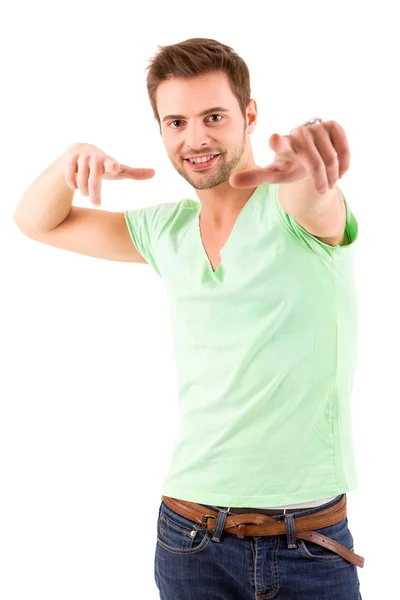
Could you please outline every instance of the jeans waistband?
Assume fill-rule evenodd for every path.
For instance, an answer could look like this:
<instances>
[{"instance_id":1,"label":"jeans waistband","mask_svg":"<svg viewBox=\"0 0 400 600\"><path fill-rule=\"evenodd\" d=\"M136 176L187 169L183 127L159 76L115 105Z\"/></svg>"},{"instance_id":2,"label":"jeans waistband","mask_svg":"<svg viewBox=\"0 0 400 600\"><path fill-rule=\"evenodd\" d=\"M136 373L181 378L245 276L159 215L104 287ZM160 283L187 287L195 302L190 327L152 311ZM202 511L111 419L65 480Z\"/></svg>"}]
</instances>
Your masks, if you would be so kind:
<instances>
[{"instance_id":1,"label":"jeans waistband","mask_svg":"<svg viewBox=\"0 0 400 600\"><path fill-rule=\"evenodd\" d=\"M241 513L259 513L277 517L278 518L284 518L284 514L294 514L296 517L308 514L312 514L321 510L331 507L340 501L345 494L340 494L332 500L324 504L317 506L306 508L277 509L246 508L226 507L202 504L202 505L215 511L221 510L227 511L227 516Z\"/></svg>"}]
</instances>

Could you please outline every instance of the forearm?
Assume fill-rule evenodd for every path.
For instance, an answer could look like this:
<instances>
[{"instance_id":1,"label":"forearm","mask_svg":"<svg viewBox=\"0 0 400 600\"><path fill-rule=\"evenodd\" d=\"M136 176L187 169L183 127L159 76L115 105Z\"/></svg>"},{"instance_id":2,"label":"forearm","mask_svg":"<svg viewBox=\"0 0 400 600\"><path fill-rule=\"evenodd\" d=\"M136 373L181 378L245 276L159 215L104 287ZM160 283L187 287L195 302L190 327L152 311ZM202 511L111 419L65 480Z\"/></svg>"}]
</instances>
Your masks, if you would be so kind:
<instances>
[{"instance_id":1,"label":"forearm","mask_svg":"<svg viewBox=\"0 0 400 600\"><path fill-rule=\"evenodd\" d=\"M283 209L294 218L305 218L318 215L326 211L332 203L337 203L341 196L340 191L336 185L333 189L329 189L327 193L321 195L315 188L310 177L293 183L286 184L280 183L278 187L278 195L280 203Z\"/></svg>"},{"instance_id":2,"label":"forearm","mask_svg":"<svg viewBox=\"0 0 400 600\"><path fill-rule=\"evenodd\" d=\"M31 185L23 195L18 205L14 214L14 222L23 232L32 231L48 231L55 228L67 217L70 212L75 192L69 188L65 180L63 168L65 161L65 154L63 154L43 172Z\"/></svg>"},{"instance_id":3,"label":"forearm","mask_svg":"<svg viewBox=\"0 0 400 600\"><path fill-rule=\"evenodd\" d=\"M346 226L346 208L340 188L336 185L325 194L319 194L312 184L308 179L308 185L302 185L304 181L288 184L278 186L278 195L279 201L283 209L297 221L302 227L325 243L333 246L338 244L343 245L349 242L348 241L345 230Z\"/></svg>"}]
</instances>

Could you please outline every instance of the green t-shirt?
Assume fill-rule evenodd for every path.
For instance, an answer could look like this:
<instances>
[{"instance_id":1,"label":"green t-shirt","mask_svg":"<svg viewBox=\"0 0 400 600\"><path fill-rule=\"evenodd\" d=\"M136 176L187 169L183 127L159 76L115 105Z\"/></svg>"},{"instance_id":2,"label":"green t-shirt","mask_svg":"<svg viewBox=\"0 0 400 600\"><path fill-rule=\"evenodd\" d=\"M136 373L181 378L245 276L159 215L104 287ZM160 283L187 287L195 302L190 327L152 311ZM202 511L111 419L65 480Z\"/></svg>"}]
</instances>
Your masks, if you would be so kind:
<instances>
[{"instance_id":1,"label":"green t-shirt","mask_svg":"<svg viewBox=\"0 0 400 600\"><path fill-rule=\"evenodd\" d=\"M358 233L358 225L346 201L348 245L330 247L310 234L282 209L277 196L278 184L263 184L256 189L243 208L221 253L222 262L214 273L201 240L199 228L200 202L189 199L126 211L125 218L134 245L165 283L169 303L177 369L180 416L180 426L170 466L162 487L162 495L200 503L220 506L255 507L281 506L335 496L357 487L352 441L350 401L356 360L358 329L357 296L353 273L352 248Z\"/></svg>"}]
</instances>

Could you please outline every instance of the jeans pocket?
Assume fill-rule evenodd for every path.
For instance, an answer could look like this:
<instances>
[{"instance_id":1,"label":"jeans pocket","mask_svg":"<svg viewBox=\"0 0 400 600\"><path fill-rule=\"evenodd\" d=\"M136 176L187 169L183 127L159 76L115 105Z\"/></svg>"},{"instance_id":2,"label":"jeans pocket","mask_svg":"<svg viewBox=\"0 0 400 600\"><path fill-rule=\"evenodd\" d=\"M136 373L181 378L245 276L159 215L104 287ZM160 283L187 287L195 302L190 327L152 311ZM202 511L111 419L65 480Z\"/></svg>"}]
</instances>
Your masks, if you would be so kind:
<instances>
[{"instance_id":1,"label":"jeans pocket","mask_svg":"<svg viewBox=\"0 0 400 600\"><path fill-rule=\"evenodd\" d=\"M353 537L348 527L348 521L346 516L343 520L333 525L324 528L314 529L314 531L335 541L342 545L350 551L354 551L354 544ZM307 558L319 561L339 561L344 559L333 551L307 540L298 540L298 545L300 553Z\"/></svg>"},{"instance_id":2,"label":"jeans pocket","mask_svg":"<svg viewBox=\"0 0 400 600\"><path fill-rule=\"evenodd\" d=\"M200 525L174 512L162 502L160 508L157 529L157 544L169 552L180 554L189 554L202 551L207 546L211 539L211 534L205 529L201 529Z\"/></svg>"}]
</instances>

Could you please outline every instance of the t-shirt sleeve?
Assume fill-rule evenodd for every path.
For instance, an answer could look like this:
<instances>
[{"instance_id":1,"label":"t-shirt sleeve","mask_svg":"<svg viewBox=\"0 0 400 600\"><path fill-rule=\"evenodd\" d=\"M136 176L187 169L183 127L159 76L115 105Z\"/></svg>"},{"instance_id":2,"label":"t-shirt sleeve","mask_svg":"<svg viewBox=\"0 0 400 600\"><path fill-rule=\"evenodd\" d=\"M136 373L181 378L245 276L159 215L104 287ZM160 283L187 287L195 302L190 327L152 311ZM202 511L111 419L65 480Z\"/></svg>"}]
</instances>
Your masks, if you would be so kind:
<instances>
[{"instance_id":1,"label":"t-shirt sleeve","mask_svg":"<svg viewBox=\"0 0 400 600\"><path fill-rule=\"evenodd\" d=\"M135 208L124 211L125 219L132 242L138 251L153 268L161 278L159 259L159 246L162 229L166 221L169 205L164 203L147 207Z\"/></svg>"},{"instance_id":2,"label":"t-shirt sleeve","mask_svg":"<svg viewBox=\"0 0 400 600\"><path fill-rule=\"evenodd\" d=\"M278 197L278 184L271 184L270 191L272 198L272 202L275 208L279 220L286 230L295 239L312 250L325 257L331 257L337 253L347 252L350 247L351 249L358 237L358 223L341 189L339 187L345 205L346 211L345 240L345 245L341 245L331 246L323 242L316 237L301 226L292 216L285 212L280 203Z\"/></svg>"}]
</instances>

